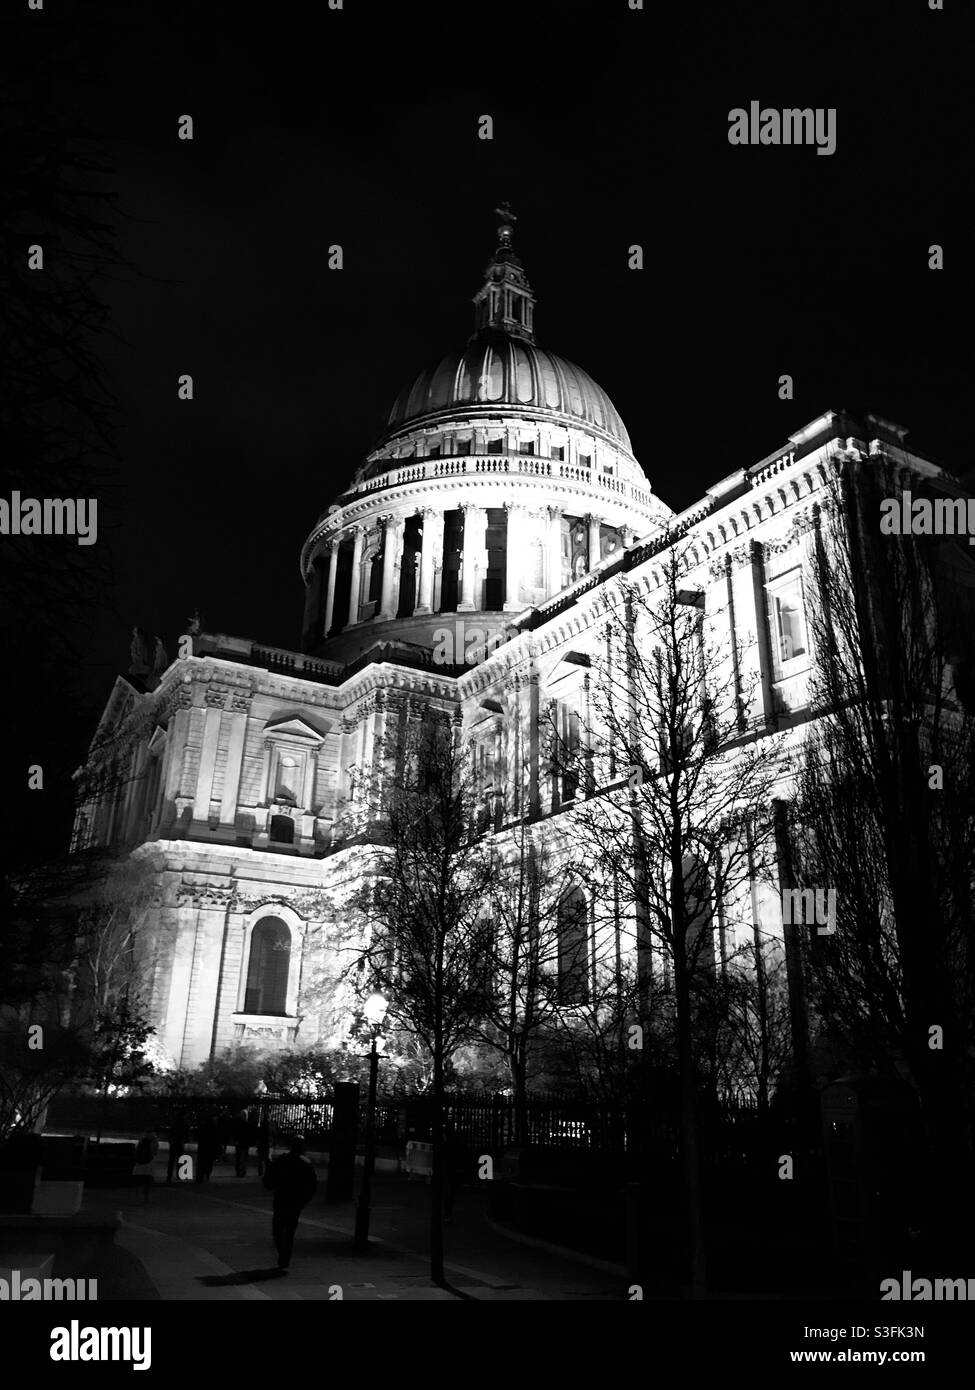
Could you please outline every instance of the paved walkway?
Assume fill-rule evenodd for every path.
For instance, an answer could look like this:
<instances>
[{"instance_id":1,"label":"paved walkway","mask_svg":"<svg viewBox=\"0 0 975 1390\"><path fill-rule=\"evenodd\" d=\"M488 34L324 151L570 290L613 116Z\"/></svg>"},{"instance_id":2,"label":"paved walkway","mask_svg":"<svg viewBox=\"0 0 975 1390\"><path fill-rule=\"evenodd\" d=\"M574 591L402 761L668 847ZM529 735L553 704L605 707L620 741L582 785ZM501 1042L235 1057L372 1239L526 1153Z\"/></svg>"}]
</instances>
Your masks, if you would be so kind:
<instances>
[{"instance_id":1,"label":"paved walkway","mask_svg":"<svg viewBox=\"0 0 975 1390\"><path fill-rule=\"evenodd\" d=\"M483 1189L463 1188L456 1198L453 1224L445 1229L447 1290L430 1283L428 1257L429 1187L392 1174L375 1174L370 1251L358 1254L350 1249L355 1210L352 1203L326 1203L320 1194L306 1207L299 1225L291 1268L285 1275L277 1270L270 1234L271 1198L255 1175L239 1180L220 1164L210 1184L164 1184L165 1164L147 1201L130 1189L86 1191L85 1210L121 1213L123 1220L108 1267L100 1273L100 1299L161 1298L168 1300L441 1300L626 1300L626 1280L518 1243L492 1230L485 1219ZM323 1194L325 1173L319 1169L319 1192Z\"/></svg>"}]
</instances>

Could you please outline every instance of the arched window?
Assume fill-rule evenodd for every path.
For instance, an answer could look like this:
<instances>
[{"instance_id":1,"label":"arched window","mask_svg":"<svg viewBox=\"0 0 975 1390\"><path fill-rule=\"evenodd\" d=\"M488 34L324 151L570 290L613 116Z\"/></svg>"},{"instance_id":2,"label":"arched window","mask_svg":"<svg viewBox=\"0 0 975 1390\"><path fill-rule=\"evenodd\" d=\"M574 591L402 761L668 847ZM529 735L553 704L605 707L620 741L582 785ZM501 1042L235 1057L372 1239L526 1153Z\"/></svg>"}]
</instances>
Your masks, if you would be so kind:
<instances>
[{"instance_id":1,"label":"arched window","mask_svg":"<svg viewBox=\"0 0 975 1390\"><path fill-rule=\"evenodd\" d=\"M564 895L559 904L558 913L558 1001L565 1004L586 1004L590 1000L588 954L588 915L585 895L580 888L574 888Z\"/></svg>"},{"instance_id":2,"label":"arched window","mask_svg":"<svg viewBox=\"0 0 975 1390\"><path fill-rule=\"evenodd\" d=\"M251 1014L286 1015L287 1001L291 946L291 933L285 922L276 917L267 917L259 920L252 932L243 1012Z\"/></svg>"}]
</instances>

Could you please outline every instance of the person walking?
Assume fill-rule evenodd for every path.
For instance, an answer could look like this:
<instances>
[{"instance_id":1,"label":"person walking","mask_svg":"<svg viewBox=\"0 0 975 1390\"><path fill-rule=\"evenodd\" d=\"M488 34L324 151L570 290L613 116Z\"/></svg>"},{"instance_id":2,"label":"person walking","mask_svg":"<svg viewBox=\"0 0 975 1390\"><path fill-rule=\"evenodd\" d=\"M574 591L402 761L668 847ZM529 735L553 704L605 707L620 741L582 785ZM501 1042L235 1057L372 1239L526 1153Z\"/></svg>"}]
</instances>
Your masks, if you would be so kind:
<instances>
[{"instance_id":1,"label":"person walking","mask_svg":"<svg viewBox=\"0 0 975 1390\"><path fill-rule=\"evenodd\" d=\"M305 1156L305 1141L301 1137L291 1140L289 1152L274 1159L268 1167L264 1180L264 1186L273 1193L272 1235L277 1252L278 1268L283 1271L288 1269L291 1260L296 1230L301 1211L314 1194L317 1187L317 1177L311 1164Z\"/></svg>"},{"instance_id":2,"label":"person walking","mask_svg":"<svg viewBox=\"0 0 975 1390\"><path fill-rule=\"evenodd\" d=\"M178 1171L179 1160L184 1156L189 1135L189 1129L184 1112L180 1111L175 1116L170 1126L168 1137L168 1145L167 1184L172 1184L174 1171Z\"/></svg>"},{"instance_id":3,"label":"person walking","mask_svg":"<svg viewBox=\"0 0 975 1390\"><path fill-rule=\"evenodd\" d=\"M226 1149L233 1139L234 1121L233 1113L229 1107L225 1107L220 1113L216 1121L216 1146L215 1159L223 1162L226 1158Z\"/></svg>"},{"instance_id":4,"label":"person walking","mask_svg":"<svg viewBox=\"0 0 975 1390\"><path fill-rule=\"evenodd\" d=\"M216 1120L209 1116L201 1120L197 1128L197 1163L195 1179L198 1183L209 1181L219 1149L219 1130Z\"/></svg>"},{"instance_id":5,"label":"person walking","mask_svg":"<svg viewBox=\"0 0 975 1390\"><path fill-rule=\"evenodd\" d=\"M454 1201L461 1174L462 1158L462 1151L453 1122L445 1118L443 1136L443 1218L447 1225L453 1225Z\"/></svg>"},{"instance_id":6,"label":"person walking","mask_svg":"<svg viewBox=\"0 0 975 1390\"><path fill-rule=\"evenodd\" d=\"M270 1150L271 1146L270 1123L266 1113L261 1116L256 1128L256 1137L255 1141L258 1177L262 1178L270 1163Z\"/></svg>"},{"instance_id":7,"label":"person walking","mask_svg":"<svg viewBox=\"0 0 975 1390\"><path fill-rule=\"evenodd\" d=\"M142 1190L144 1203L148 1203L149 1189L154 1182L153 1171L153 1165L159 1149L159 1142L156 1133L150 1131L143 1135L138 1142L136 1152L133 1174Z\"/></svg>"},{"instance_id":8,"label":"person walking","mask_svg":"<svg viewBox=\"0 0 975 1390\"><path fill-rule=\"evenodd\" d=\"M247 1160L252 1138L251 1127L246 1112L241 1110L233 1120L232 1129L232 1136L235 1153L235 1171L238 1178L246 1177Z\"/></svg>"}]
</instances>

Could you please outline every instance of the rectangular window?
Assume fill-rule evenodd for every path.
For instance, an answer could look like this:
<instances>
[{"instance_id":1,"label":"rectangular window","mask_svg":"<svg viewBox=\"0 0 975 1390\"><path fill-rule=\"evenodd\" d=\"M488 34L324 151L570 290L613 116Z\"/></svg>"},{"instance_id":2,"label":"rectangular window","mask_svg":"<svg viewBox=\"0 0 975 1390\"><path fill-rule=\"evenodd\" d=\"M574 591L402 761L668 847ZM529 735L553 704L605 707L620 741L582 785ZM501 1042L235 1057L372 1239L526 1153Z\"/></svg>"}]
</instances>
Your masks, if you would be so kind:
<instances>
[{"instance_id":1,"label":"rectangular window","mask_svg":"<svg viewBox=\"0 0 975 1390\"><path fill-rule=\"evenodd\" d=\"M277 761L274 795L276 801L297 804L300 791L299 781L300 773L304 770L299 767L299 760L294 754L286 753L279 753Z\"/></svg>"},{"instance_id":2,"label":"rectangular window","mask_svg":"<svg viewBox=\"0 0 975 1390\"><path fill-rule=\"evenodd\" d=\"M503 452L504 444L503 438L496 438L488 441L487 446L487 454L500 454Z\"/></svg>"},{"instance_id":3,"label":"rectangular window","mask_svg":"<svg viewBox=\"0 0 975 1390\"><path fill-rule=\"evenodd\" d=\"M440 443L429 445L428 456L431 458L439 458L441 455L441 448Z\"/></svg>"},{"instance_id":4,"label":"rectangular window","mask_svg":"<svg viewBox=\"0 0 975 1390\"><path fill-rule=\"evenodd\" d=\"M578 464L580 467L587 468L591 467L591 462L592 460L591 455L579 454L578 457Z\"/></svg>"},{"instance_id":5,"label":"rectangular window","mask_svg":"<svg viewBox=\"0 0 975 1390\"><path fill-rule=\"evenodd\" d=\"M525 455L534 455L535 451L535 445L534 441L525 441L520 444L519 449L520 454Z\"/></svg>"},{"instance_id":6,"label":"rectangular window","mask_svg":"<svg viewBox=\"0 0 975 1390\"><path fill-rule=\"evenodd\" d=\"M783 582L778 582L770 586L770 616L772 621L774 661L777 667L781 668L800 658L808 656L808 644L805 620L801 576L797 573Z\"/></svg>"},{"instance_id":7,"label":"rectangular window","mask_svg":"<svg viewBox=\"0 0 975 1390\"><path fill-rule=\"evenodd\" d=\"M551 458L558 460L564 460L565 454L565 450L564 446L553 446L551 448Z\"/></svg>"},{"instance_id":8,"label":"rectangular window","mask_svg":"<svg viewBox=\"0 0 975 1390\"><path fill-rule=\"evenodd\" d=\"M468 455L472 452L471 444L471 440L469 439L454 439L454 453L457 455Z\"/></svg>"},{"instance_id":9,"label":"rectangular window","mask_svg":"<svg viewBox=\"0 0 975 1390\"><path fill-rule=\"evenodd\" d=\"M558 1002L571 1005L581 1005L589 1002L589 968L588 955L589 939L587 902L582 892L576 888L564 896L558 907Z\"/></svg>"},{"instance_id":10,"label":"rectangular window","mask_svg":"<svg viewBox=\"0 0 975 1390\"><path fill-rule=\"evenodd\" d=\"M482 831L489 827L493 813L494 791L494 745L493 736L477 740L474 749L474 771L477 796L477 808L476 812L477 828Z\"/></svg>"},{"instance_id":11,"label":"rectangular window","mask_svg":"<svg viewBox=\"0 0 975 1390\"><path fill-rule=\"evenodd\" d=\"M580 731L580 719L578 711L570 705L560 701L556 707L557 742L555 752L556 763L560 774L559 799L562 806L577 797L580 784L580 764L582 753Z\"/></svg>"},{"instance_id":12,"label":"rectangular window","mask_svg":"<svg viewBox=\"0 0 975 1390\"><path fill-rule=\"evenodd\" d=\"M522 765L522 733L520 715L516 701L515 716L509 727L509 744L512 809L516 816L520 814L522 807L522 793L524 772Z\"/></svg>"}]
</instances>

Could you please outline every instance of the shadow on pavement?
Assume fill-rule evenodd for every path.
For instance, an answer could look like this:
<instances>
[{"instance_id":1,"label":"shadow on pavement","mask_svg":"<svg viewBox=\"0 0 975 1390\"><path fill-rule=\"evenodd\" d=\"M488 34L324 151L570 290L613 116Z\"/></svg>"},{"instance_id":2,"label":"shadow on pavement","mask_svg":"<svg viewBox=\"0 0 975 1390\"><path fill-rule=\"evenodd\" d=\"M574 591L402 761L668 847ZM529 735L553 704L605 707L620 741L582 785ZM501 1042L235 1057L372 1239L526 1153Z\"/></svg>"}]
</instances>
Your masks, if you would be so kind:
<instances>
[{"instance_id":1,"label":"shadow on pavement","mask_svg":"<svg viewBox=\"0 0 975 1390\"><path fill-rule=\"evenodd\" d=\"M215 1287L253 1283L282 1276L287 1272L275 1267L270 1268L236 1271L226 1275L212 1275L198 1276L196 1281L209 1287Z\"/></svg>"},{"instance_id":2,"label":"shadow on pavement","mask_svg":"<svg viewBox=\"0 0 975 1390\"><path fill-rule=\"evenodd\" d=\"M467 1301L478 1301L474 1295L467 1293L445 1280L439 1287L459 1299Z\"/></svg>"}]
</instances>

